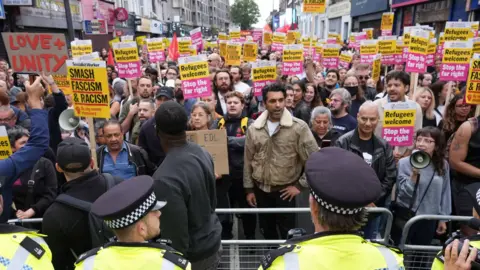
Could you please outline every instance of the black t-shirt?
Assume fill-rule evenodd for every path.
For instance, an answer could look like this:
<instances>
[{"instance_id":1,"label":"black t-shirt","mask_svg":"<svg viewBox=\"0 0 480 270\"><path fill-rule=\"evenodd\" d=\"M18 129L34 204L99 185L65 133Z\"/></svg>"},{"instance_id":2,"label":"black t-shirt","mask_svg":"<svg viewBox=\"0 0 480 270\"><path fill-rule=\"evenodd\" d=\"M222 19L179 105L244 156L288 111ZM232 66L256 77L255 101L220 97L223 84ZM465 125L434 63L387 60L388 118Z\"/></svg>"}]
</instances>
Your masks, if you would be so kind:
<instances>
[{"instance_id":1,"label":"black t-shirt","mask_svg":"<svg viewBox=\"0 0 480 270\"><path fill-rule=\"evenodd\" d=\"M359 138L359 146L361 151L363 155L364 160L371 166L372 160L374 149L373 138L372 138L368 140L363 140Z\"/></svg>"},{"instance_id":2,"label":"black t-shirt","mask_svg":"<svg viewBox=\"0 0 480 270\"><path fill-rule=\"evenodd\" d=\"M357 120L353 117L348 114L344 116L339 118L332 118L333 125L333 129L339 131L342 135L356 128L357 126Z\"/></svg>"},{"instance_id":3,"label":"black t-shirt","mask_svg":"<svg viewBox=\"0 0 480 270\"><path fill-rule=\"evenodd\" d=\"M422 127L426 127L429 126L433 127L437 127L437 125L435 117L433 118L435 119L428 119L424 113L423 118L423 120Z\"/></svg>"},{"instance_id":4,"label":"black t-shirt","mask_svg":"<svg viewBox=\"0 0 480 270\"><path fill-rule=\"evenodd\" d=\"M349 109L349 113L352 117L356 118L359 111L360 106L365 102L365 99L360 99L362 100L354 99L356 100L352 100L352 103Z\"/></svg>"}]
</instances>

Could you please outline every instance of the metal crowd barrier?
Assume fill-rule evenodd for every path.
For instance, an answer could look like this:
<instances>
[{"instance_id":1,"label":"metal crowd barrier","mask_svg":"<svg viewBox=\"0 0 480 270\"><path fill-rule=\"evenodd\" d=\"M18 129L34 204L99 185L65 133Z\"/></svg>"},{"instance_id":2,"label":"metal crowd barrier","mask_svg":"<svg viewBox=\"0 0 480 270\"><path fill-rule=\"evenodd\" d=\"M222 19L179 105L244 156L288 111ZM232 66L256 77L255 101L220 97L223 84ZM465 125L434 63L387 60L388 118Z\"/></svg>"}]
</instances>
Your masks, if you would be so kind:
<instances>
[{"instance_id":1,"label":"metal crowd barrier","mask_svg":"<svg viewBox=\"0 0 480 270\"><path fill-rule=\"evenodd\" d=\"M252 269L258 269L263 255L273 249L277 248L287 240L249 240L235 239L233 240L222 240L222 246L223 250L220 264L218 268L220 270L243 269L247 270ZM264 214L279 213L302 214L310 213L310 208L224 208L216 209L216 214ZM386 215L387 219L385 230L382 239L374 239L378 242L388 243L393 219L392 213L387 208L367 208L368 213L372 213ZM16 223L20 225L23 223L35 223L42 222L42 218L36 218L32 219L12 219L7 222L10 223ZM235 217L234 222L234 231L238 231L238 224L239 220Z\"/></svg>"},{"instance_id":2,"label":"metal crowd barrier","mask_svg":"<svg viewBox=\"0 0 480 270\"><path fill-rule=\"evenodd\" d=\"M428 220L455 221L468 221L473 217L461 216L453 216L431 215L419 215L410 219L405 225L403 229L402 236L400 243L399 248L403 250L404 256L404 262L406 269L413 269L417 270L424 269L431 269L432 264L438 252L442 250L443 247L438 245L432 245L428 246L424 245L414 245L408 244L408 235L411 229L414 224L420 221Z\"/></svg>"}]
</instances>

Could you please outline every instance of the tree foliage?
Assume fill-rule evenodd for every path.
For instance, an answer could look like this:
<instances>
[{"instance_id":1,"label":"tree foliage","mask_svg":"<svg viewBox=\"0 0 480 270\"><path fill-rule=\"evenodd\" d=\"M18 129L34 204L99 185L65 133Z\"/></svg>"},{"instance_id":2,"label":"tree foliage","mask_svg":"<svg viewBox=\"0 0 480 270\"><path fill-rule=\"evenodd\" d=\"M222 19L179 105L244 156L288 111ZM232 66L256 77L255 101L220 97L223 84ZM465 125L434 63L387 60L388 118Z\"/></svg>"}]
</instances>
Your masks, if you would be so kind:
<instances>
[{"instance_id":1,"label":"tree foliage","mask_svg":"<svg viewBox=\"0 0 480 270\"><path fill-rule=\"evenodd\" d=\"M254 0L236 0L234 4L230 8L230 14L232 23L240 26L242 30L246 30L250 29L252 25L257 23L260 16L259 6L256 4ZM263 1L265 0L260 0Z\"/></svg>"}]
</instances>

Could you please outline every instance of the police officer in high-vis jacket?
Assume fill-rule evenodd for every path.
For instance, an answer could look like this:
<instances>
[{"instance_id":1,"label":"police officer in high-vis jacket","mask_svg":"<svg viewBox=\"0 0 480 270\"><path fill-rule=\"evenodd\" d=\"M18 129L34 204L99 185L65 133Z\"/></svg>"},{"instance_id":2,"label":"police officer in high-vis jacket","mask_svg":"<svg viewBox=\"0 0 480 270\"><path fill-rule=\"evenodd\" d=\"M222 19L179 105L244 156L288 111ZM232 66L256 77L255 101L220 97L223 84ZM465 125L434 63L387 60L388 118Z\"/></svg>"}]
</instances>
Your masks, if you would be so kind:
<instances>
[{"instance_id":1,"label":"police officer in high-vis jacket","mask_svg":"<svg viewBox=\"0 0 480 270\"><path fill-rule=\"evenodd\" d=\"M264 256L259 269L287 269L291 270L302 269L354 269L358 270L387 269L404 269L403 262L403 256L398 250L367 241L357 232L365 223L367 214L365 207L377 200L381 193L381 184L375 172L361 157L345 150L334 147L324 148L310 156L305 167L305 172L310 188L310 210L316 233L287 240L286 244Z\"/></svg>"},{"instance_id":2,"label":"police officer in high-vis jacket","mask_svg":"<svg viewBox=\"0 0 480 270\"><path fill-rule=\"evenodd\" d=\"M191 268L190 263L172 248L164 244L146 242L160 236L160 210L167 202L157 201L153 188L153 179L149 176L139 176L124 181L110 189L94 202L91 209L92 213L102 218L108 227L112 229L118 240L87 252L81 255L76 262L76 270L126 269L131 270L149 270L168 269L175 270Z\"/></svg>"}]
</instances>

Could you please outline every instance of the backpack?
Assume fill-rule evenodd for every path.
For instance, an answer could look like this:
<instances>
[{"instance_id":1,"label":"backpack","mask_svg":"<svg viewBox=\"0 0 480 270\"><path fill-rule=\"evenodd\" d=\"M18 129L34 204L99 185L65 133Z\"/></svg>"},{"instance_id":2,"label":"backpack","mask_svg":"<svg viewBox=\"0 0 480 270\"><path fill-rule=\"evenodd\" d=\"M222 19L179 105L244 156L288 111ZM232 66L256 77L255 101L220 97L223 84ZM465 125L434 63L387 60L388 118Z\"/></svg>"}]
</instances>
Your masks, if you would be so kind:
<instances>
[{"instance_id":1,"label":"backpack","mask_svg":"<svg viewBox=\"0 0 480 270\"><path fill-rule=\"evenodd\" d=\"M100 218L92 213L91 214L91 209L92 203L87 201L82 200L66 194L60 194L55 200L55 201L74 208L88 213L88 223L91 240L92 244L91 248L94 248L102 246L106 243L110 242L114 235L111 229L107 227L104 221ZM107 190L115 185L115 180L111 174L103 173L106 182Z\"/></svg>"},{"instance_id":2,"label":"backpack","mask_svg":"<svg viewBox=\"0 0 480 270\"><path fill-rule=\"evenodd\" d=\"M240 126L244 136L246 133L248 122L248 117L245 117L241 119L241 123ZM223 117L219 120L218 125L218 129L224 129L225 123L226 122L224 118Z\"/></svg>"},{"instance_id":3,"label":"backpack","mask_svg":"<svg viewBox=\"0 0 480 270\"><path fill-rule=\"evenodd\" d=\"M471 123L472 129L472 136L478 129L478 119L477 117L473 117L466 120ZM445 159L448 160L449 156L449 152L451 144L453 141L456 132L454 132L448 139L446 148Z\"/></svg>"}]
</instances>

